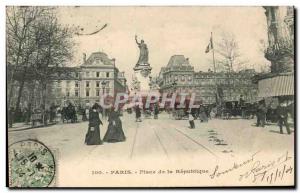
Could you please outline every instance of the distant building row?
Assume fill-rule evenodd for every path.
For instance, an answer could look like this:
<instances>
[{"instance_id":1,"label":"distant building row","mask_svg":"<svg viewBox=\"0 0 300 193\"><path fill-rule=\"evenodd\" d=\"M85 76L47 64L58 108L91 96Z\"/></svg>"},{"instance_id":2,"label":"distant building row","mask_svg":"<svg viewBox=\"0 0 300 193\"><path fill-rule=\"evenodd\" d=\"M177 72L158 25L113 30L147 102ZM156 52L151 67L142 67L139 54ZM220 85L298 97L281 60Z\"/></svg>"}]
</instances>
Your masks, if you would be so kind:
<instances>
[{"instance_id":1,"label":"distant building row","mask_svg":"<svg viewBox=\"0 0 300 193\"><path fill-rule=\"evenodd\" d=\"M157 79L159 84L161 93L170 93L170 94L175 92L196 93L196 100L201 102L205 104L212 104L216 102L216 91L218 86L218 92L222 97L223 101L238 101L242 94L245 101L251 102L255 101L257 96L257 85L252 83L251 78L257 73L252 69L245 70L238 72L230 72L232 73L221 72L215 73L211 71L205 72L195 72L193 67L190 63L188 58L186 58L182 55L173 55L170 59L166 67L162 68L159 75Z\"/></svg>"}]
</instances>

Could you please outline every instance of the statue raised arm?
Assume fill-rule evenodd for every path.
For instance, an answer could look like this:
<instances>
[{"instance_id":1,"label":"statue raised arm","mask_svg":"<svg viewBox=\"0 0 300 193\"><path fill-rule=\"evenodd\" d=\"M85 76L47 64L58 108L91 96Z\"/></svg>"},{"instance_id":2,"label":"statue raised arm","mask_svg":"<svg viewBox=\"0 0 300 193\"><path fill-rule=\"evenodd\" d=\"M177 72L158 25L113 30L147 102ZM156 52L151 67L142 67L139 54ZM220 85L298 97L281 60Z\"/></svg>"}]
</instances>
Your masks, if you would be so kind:
<instances>
[{"instance_id":1,"label":"statue raised arm","mask_svg":"<svg viewBox=\"0 0 300 193\"><path fill-rule=\"evenodd\" d=\"M137 39L137 35L135 35L135 40L138 45L140 45L140 44Z\"/></svg>"}]
</instances>

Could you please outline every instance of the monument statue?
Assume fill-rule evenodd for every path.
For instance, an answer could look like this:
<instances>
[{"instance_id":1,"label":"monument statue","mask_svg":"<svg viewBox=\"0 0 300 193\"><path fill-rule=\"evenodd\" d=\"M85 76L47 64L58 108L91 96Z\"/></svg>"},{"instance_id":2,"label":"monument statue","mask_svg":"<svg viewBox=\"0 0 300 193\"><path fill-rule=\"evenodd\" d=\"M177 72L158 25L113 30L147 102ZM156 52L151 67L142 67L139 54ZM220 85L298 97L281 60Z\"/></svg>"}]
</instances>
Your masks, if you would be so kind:
<instances>
[{"instance_id":1,"label":"monument statue","mask_svg":"<svg viewBox=\"0 0 300 193\"><path fill-rule=\"evenodd\" d=\"M148 61L149 57L148 54L149 54L147 46L144 42L144 40L142 40L139 42L137 38L137 35L135 35L135 40L139 48L140 52L139 56L138 61L133 69L134 71L134 75L132 84L135 91L145 91L150 90L150 81L149 76L151 73L152 68L151 67Z\"/></svg>"},{"instance_id":2,"label":"monument statue","mask_svg":"<svg viewBox=\"0 0 300 193\"><path fill-rule=\"evenodd\" d=\"M141 40L141 42L138 42L137 37L137 35L135 35L135 40L140 50L140 53L138 61L136 65L136 67L140 66L141 65L149 65L148 60L148 50L147 46L144 42L144 40Z\"/></svg>"}]
</instances>

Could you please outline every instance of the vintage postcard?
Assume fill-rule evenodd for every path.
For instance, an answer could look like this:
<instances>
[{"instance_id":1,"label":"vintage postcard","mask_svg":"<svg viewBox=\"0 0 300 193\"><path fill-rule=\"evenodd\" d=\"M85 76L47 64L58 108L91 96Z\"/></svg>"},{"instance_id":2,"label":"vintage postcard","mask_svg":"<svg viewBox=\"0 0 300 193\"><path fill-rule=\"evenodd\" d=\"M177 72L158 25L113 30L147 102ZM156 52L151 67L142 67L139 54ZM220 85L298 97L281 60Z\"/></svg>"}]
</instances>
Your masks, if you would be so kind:
<instances>
[{"instance_id":1,"label":"vintage postcard","mask_svg":"<svg viewBox=\"0 0 300 193\"><path fill-rule=\"evenodd\" d=\"M7 144L7 186L12 188L59 187L236 187L286 186L295 187L295 145L294 36L294 6L217 7L185 6L46 6L6 6L6 17Z\"/></svg>"}]
</instances>

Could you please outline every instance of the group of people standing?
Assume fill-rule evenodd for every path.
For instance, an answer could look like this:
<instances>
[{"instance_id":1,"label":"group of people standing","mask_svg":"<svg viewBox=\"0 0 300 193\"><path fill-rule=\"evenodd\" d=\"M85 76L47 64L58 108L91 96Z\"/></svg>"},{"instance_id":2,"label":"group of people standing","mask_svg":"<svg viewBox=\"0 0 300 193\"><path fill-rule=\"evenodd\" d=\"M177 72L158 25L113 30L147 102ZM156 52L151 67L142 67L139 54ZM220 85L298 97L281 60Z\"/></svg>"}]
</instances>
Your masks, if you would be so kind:
<instances>
[{"instance_id":1,"label":"group of people standing","mask_svg":"<svg viewBox=\"0 0 300 193\"><path fill-rule=\"evenodd\" d=\"M288 122L288 112L289 112L287 104L285 100L281 98L280 97L278 101L279 103L275 111L281 135L282 133L283 135L283 126L287 127L286 128L287 133L289 134L291 133L290 128ZM264 127L265 125L266 118L267 112L267 108L264 100L261 100L258 105L256 117L257 117L257 121L256 126L259 127L259 126Z\"/></svg>"},{"instance_id":2,"label":"group of people standing","mask_svg":"<svg viewBox=\"0 0 300 193\"><path fill-rule=\"evenodd\" d=\"M99 105L95 104L94 104L91 109L89 113L89 117L88 118L89 122L88 126L88 130L85 137L85 144L88 145L100 145L104 142L112 143L121 142L125 141L126 139L122 126L122 122L120 118L120 113L116 110L112 109L109 114L108 121L108 127L106 132L103 138L103 140L101 140L100 133L100 125L104 125L100 118L100 109Z\"/></svg>"},{"instance_id":3,"label":"group of people standing","mask_svg":"<svg viewBox=\"0 0 300 193\"><path fill-rule=\"evenodd\" d=\"M159 108L159 104L156 103L156 105L155 103L152 109L147 109L146 108L145 113L150 113L150 116L153 110L154 119L158 119L158 115L160 110ZM141 108L140 109L139 105L137 105L134 107L135 113L136 122L140 122L142 121L141 117L142 113Z\"/></svg>"}]
</instances>

